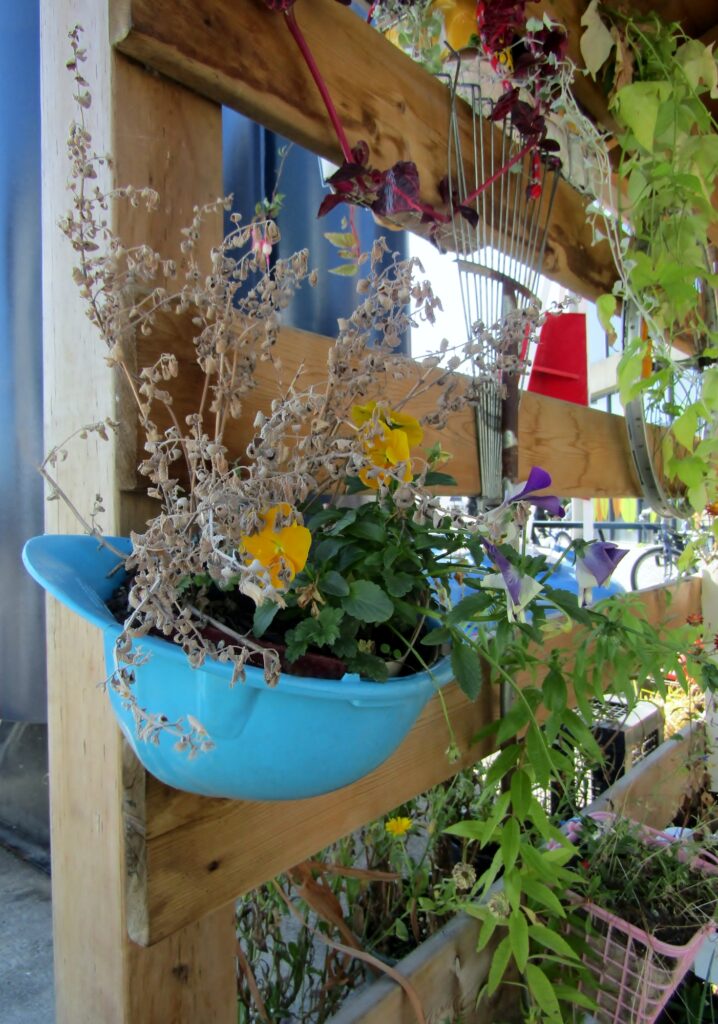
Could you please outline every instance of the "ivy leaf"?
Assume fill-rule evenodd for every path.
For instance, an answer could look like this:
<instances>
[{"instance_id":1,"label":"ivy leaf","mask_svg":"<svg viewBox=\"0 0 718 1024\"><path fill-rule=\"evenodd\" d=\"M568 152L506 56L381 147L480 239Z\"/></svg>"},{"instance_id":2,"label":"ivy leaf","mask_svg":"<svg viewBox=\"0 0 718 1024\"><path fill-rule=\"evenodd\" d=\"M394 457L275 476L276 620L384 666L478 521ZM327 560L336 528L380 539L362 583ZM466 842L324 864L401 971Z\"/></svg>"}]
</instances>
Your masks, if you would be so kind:
<instances>
[{"instance_id":1,"label":"ivy leaf","mask_svg":"<svg viewBox=\"0 0 718 1024\"><path fill-rule=\"evenodd\" d=\"M701 84L709 90L712 99L718 99L718 67L711 47L707 46L697 39L689 39L676 50L675 59L682 67L689 83L694 89L698 89Z\"/></svg>"},{"instance_id":2,"label":"ivy leaf","mask_svg":"<svg viewBox=\"0 0 718 1024\"><path fill-rule=\"evenodd\" d=\"M385 622L394 614L394 605L386 593L376 584L367 580L354 580L349 587L349 593L343 602L343 606L346 613L364 622L371 623Z\"/></svg>"},{"instance_id":3,"label":"ivy leaf","mask_svg":"<svg viewBox=\"0 0 718 1024\"><path fill-rule=\"evenodd\" d=\"M698 412L695 404L687 407L680 416L676 419L672 425L672 431L680 444L690 451L693 448L698 428Z\"/></svg>"},{"instance_id":4,"label":"ivy leaf","mask_svg":"<svg viewBox=\"0 0 718 1024\"><path fill-rule=\"evenodd\" d=\"M652 154L653 150L656 125L661 107L669 98L672 92L672 84L666 81L640 81L623 87L612 100L611 105L620 121L632 132L640 146Z\"/></svg>"},{"instance_id":5,"label":"ivy leaf","mask_svg":"<svg viewBox=\"0 0 718 1024\"><path fill-rule=\"evenodd\" d=\"M602 66L607 62L614 45L614 40L610 31L603 22L598 11L598 0L593 0L581 18L581 25L586 27L580 39L580 51L587 69L594 79Z\"/></svg>"},{"instance_id":6,"label":"ivy leaf","mask_svg":"<svg viewBox=\"0 0 718 1024\"><path fill-rule=\"evenodd\" d=\"M611 292L600 296L596 303L597 314L600 322L609 338L609 344L613 344L616 339L616 332L611 319L616 314L617 302L616 298Z\"/></svg>"}]
</instances>

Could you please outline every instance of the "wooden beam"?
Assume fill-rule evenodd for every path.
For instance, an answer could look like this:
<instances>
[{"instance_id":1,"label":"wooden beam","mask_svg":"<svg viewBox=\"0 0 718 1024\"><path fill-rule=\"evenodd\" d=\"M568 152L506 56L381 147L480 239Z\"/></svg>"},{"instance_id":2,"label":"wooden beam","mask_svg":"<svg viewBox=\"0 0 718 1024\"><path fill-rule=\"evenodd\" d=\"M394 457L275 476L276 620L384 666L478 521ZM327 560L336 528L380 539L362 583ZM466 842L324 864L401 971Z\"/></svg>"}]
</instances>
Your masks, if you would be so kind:
<instances>
[{"instance_id":1,"label":"wooden beam","mask_svg":"<svg viewBox=\"0 0 718 1024\"><path fill-rule=\"evenodd\" d=\"M476 746L471 741L476 732L498 714L498 687L484 686L477 702L469 702L454 684L443 691L461 754L459 762L449 763L445 752L450 738L438 697L432 700L396 754L371 774L342 790L309 800L270 803L211 800L171 789L145 775L142 801L133 798L134 813L126 820L142 870L129 878L134 937L141 942L156 943L209 910L279 874L344 835L476 762L492 750L488 741ZM700 607L700 580L692 579L669 588L672 598L669 604L663 587L645 591L639 595L649 621L679 623ZM579 634L564 635L548 644L569 648L578 641ZM518 677L520 682L535 684L535 679Z\"/></svg>"},{"instance_id":2,"label":"wooden beam","mask_svg":"<svg viewBox=\"0 0 718 1024\"><path fill-rule=\"evenodd\" d=\"M651 827L660 829L671 823L677 813L686 794L700 790L705 772L706 740L704 722L692 722L648 755L591 804L589 811L610 811L627 816Z\"/></svg>"},{"instance_id":3,"label":"wooden beam","mask_svg":"<svg viewBox=\"0 0 718 1024\"><path fill-rule=\"evenodd\" d=\"M121 0L114 0L113 40L121 51L215 100L231 106L277 132L337 163L341 160L339 147L317 90L279 13L270 12L261 0ZM438 183L447 173L450 103L448 90L351 12L332 0L314 0L296 5L297 18L321 69L351 144L364 140L369 144L372 166L385 169L399 160L414 160L420 173L423 200L439 205ZM586 200L561 179L558 189L546 249L544 273L569 289L593 298L610 289L616 277L607 243L592 245L592 230L585 217ZM471 116L468 106L461 104L460 124L467 154L471 152ZM500 130L484 123L486 139ZM419 229L417 217L408 226Z\"/></svg>"},{"instance_id":4,"label":"wooden beam","mask_svg":"<svg viewBox=\"0 0 718 1024\"><path fill-rule=\"evenodd\" d=\"M554 492L565 497L620 497L641 496L641 490L632 459L623 417L531 393L522 393L519 417L520 454L519 459L519 478L524 479L532 465L540 465L552 475ZM281 359L281 380L271 363L258 363L256 371L257 387L245 398L242 419L229 422L224 438L232 457L241 458L249 442L256 413L268 409L282 382L290 383L302 365L306 384L325 380L327 353L332 339L319 335L284 327L274 353ZM175 411L180 421L197 407L197 395L201 394L203 377L194 360L192 315L177 317L169 314L158 316L152 335L139 341L138 363L151 366L163 351L171 351L179 358L179 377L167 385L173 396ZM477 494L480 488L476 437L473 412L469 409L453 416L446 428L439 433L427 427L425 442L427 448L438 439L453 458L447 469L457 480L456 494ZM414 415L421 416L435 409L438 390L430 390L408 407ZM398 401L406 392L408 379L387 380L380 393L389 401ZM152 414L161 429L170 424L159 407Z\"/></svg>"},{"instance_id":5,"label":"wooden beam","mask_svg":"<svg viewBox=\"0 0 718 1024\"><path fill-rule=\"evenodd\" d=\"M122 764L123 741L98 682L107 675L99 633L55 601L48 602L48 680L56 1018L59 1024L146 1024L157 1021L203 1020L226 1024L237 1021L232 906L213 905L211 917L195 921L149 951L127 941ZM98 0L43 0L41 18L42 92L44 378L47 449L83 425L116 414L116 380L103 361L96 336L72 278L73 252L56 225L71 204L65 185L70 172L65 146L70 121L80 117L66 64L71 54L66 32L81 21L90 58L82 68L92 85L93 103L84 115L98 153L113 152L122 183L153 184L164 192L164 206L151 223L137 224L138 210L117 209L117 226L125 237L139 236L150 245L165 244L168 221L189 221L193 203L215 198L221 186L221 112L213 104L145 71L110 50L107 4ZM62 486L81 510L91 509L97 491L104 497L103 527L112 534L119 526L123 455L129 450L134 461L134 438L88 441L71 452L61 469ZM47 532L77 532L77 524L62 501L47 506Z\"/></svg>"}]
</instances>

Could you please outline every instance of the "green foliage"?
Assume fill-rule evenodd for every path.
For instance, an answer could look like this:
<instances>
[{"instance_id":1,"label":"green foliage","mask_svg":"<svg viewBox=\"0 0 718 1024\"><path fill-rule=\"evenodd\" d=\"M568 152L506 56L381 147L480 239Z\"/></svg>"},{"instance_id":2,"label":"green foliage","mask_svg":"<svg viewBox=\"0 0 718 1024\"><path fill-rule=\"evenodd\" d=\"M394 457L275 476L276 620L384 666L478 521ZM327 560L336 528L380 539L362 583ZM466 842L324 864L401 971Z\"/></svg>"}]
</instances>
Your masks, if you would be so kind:
<instances>
[{"instance_id":1,"label":"green foliage","mask_svg":"<svg viewBox=\"0 0 718 1024\"><path fill-rule=\"evenodd\" d=\"M626 339L619 374L620 395L623 403L642 394L654 405L677 390L690 362L676 362L670 347L677 335L694 354L691 365L698 365L699 357L713 354L718 344L718 311L716 307L718 280L706 248L707 240L718 224L711 198L718 178L718 135L715 122L704 101L718 96L718 63L711 47L685 37L678 25L663 23L657 15L629 16L594 0L586 14L582 50L592 73L599 76L609 96L610 109L619 126L619 180L626 183L626 201L619 190L615 227L620 237L614 252L621 277L619 296L636 304L648 329ZM686 485L688 500L697 512L718 493L718 467L714 451L698 447L699 438L715 421L718 403L712 382L701 396L695 396L673 423L672 436L684 451L664 460L664 472ZM616 296L604 296L599 302L599 315L604 327ZM693 456L688 466L682 464L686 451Z\"/></svg>"}]
</instances>

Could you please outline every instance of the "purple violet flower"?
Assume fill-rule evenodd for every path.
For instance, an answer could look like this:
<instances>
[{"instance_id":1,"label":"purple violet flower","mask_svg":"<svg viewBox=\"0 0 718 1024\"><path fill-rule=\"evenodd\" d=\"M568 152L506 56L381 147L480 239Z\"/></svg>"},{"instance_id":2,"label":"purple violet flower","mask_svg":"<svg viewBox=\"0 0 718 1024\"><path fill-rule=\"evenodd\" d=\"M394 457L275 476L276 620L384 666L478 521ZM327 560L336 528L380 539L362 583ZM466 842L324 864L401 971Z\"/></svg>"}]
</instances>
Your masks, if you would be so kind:
<instances>
[{"instance_id":1,"label":"purple violet flower","mask_svg":"<svg viewBox=\"0 0 718 1024\"><path fill-rule=\"evenodd\" d=\"M609 580L616 567L627 553L626 549L620 549L614 542L594 541L586 545L581 552L577 551L576 566L577 580L580 592L582 607L586 604L590 591L594 587L601 587Z\"/></svg>"},{"instance_id":2,"label":"purple violet flower","mask_svg":"<svg viewBox=\"0 0 718 1024\"><path fill-rule=\"evenodd\" d=\"M495 545L483 538L483 543L489 557L494 565L500 572L505 584L506 589L514 604L518 605L520 601L522 576L518 571L500 551Z\"/></svg>"},{"instance_id":3,"label":"purple violet flower","mask_svg":"<svg viewBox=\"0 0 718 1024\"><path fill-rule=\"evenodd\" d=\"M526 501L553 516L561 518L565 517L565 512L558 497L551 495L535 495L536 491L545 489L551 485L551 475L540 467L532 467L527 480L523 483L519 483L511 486L504 501L503 506L520 501Z\"/></svg>"},{"instance_id":4,"label":"purple violet flower","mask_svg":"<svg viewBox=\"0 0 718 1024\"><path fill-rule=\"evenodd\" d=\"M543 589L541 584L532 577L520 573L509 561L494 544L482 538L482 542L491 561L500 572L496 574L488 574L484 577L483 586L492 589L504 589L511 601L506 605L509 621L524 620L524 610L529 603Z\"/></svg>"}]
</instances>

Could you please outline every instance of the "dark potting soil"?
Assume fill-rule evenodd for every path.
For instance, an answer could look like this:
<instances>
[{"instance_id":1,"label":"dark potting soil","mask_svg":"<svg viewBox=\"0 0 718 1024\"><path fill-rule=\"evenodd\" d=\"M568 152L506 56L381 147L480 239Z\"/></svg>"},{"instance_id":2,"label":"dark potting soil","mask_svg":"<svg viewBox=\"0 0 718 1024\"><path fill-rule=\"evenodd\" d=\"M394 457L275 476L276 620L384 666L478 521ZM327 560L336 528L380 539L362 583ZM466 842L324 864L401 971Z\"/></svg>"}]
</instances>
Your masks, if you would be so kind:
<instances>
[{"instance_id":1,"label":"dark potting soil","mask_svg":"<svg viewBox=\"0 0 718 1024\"><path fill-rule=\"evenodd\" d=\"M281 612L261 639L252 636L252 626L255 607L253 600L236 590L223 591L214 586L188 592L189 602L217 622L226 624L233 632L251 637L253 642L263 648L273 650L279 654L282 671L298 677L339 680L347 673L347 666L344 661L330 654L311 648L299 658L291 662L285 658L284 633L301 619L295 614L295 621L291 621L291 611ZM129 596L132 580L131 575L120 584L105 604L119 623L124 624L130 613ZM203 637L212 643L230 646L236 642L235 637L208 623L201 630ZM407 657L402 675L419 671L423 666ZM249 657L248 664L262 668L262 655L258 653ZM383 638L375 626L376 643L395 640L390 632ZM150 633L164 640L170 639L157 631Z\"/></svg>"},{"instance_id":2,"label":"dark potting soil","mask_svg":"<svg viewBox=\"0 0 718 1024\"><path fill-rule=\"evenodd\" d=\"M255 606L251 599L236 591L224 592L212 586L199 599L197 594L192 595L192 603L200 603L202 611L218 622L223 622L235 633L251 635L252 621ZM338 658L315 651L310 651L295 661L289 663L284 656L286 647L279 635L270 630L260 639L252 638L253 642L266 649L279 653L282 671L303 678L341 679L347 671L345 663ZM124 624L130 614L129 595L133 577L129 576L116 589L106 603L113 616L119 623ZM203 637L212 643L230 646L236 642L232 635L208 623L201 630ZM263 663L261 653L251 655L247 663L261 668ZM150 634L165 640L170 639L158 631L152 630Z\"/></svg>"}]
</instances>

